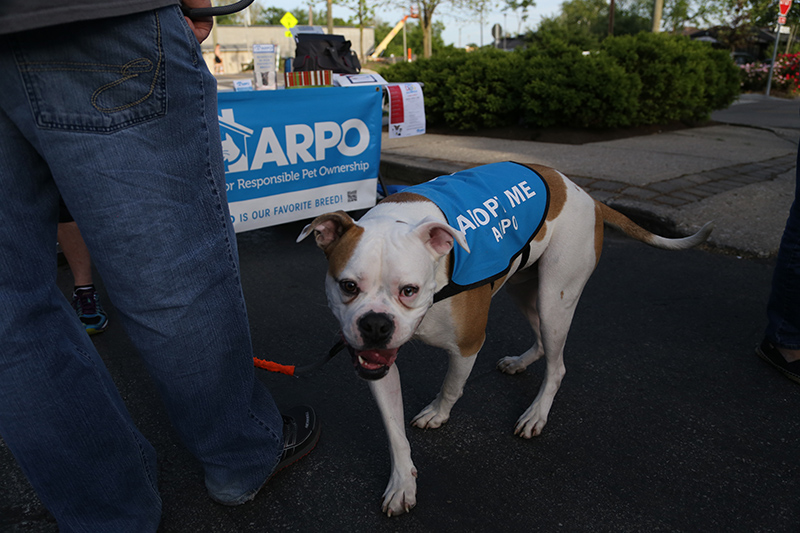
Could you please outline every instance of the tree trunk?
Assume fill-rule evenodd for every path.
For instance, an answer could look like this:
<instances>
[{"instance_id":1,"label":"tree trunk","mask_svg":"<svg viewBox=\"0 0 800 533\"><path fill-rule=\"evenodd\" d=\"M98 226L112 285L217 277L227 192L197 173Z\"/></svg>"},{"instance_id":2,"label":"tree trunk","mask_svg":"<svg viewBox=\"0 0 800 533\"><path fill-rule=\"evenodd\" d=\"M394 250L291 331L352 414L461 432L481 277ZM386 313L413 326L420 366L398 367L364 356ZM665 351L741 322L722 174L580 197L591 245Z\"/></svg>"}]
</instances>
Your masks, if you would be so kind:
<instances>
[{"instance_id":1,"label":"tree trunk","mask_svg":"<svg viewBox=\"0 0 800 533\"><path fill-rule=\"evenodd\" d=\"M423 57L428 58L432 57L432 20L433 10L428 10L428 8L423 8L421 21L423 32Z\"/></svg>"}]
</instances>

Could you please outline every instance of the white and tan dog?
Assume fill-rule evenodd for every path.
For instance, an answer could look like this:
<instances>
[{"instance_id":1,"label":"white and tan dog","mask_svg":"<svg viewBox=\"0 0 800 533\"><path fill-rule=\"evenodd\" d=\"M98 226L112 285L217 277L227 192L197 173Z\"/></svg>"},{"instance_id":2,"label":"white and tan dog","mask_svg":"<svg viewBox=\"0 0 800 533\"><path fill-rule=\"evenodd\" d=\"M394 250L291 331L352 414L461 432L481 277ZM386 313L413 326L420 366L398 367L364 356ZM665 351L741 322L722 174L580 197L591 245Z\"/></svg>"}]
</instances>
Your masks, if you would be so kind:
<instances>
[{"instance_id":1,"label":"white and tan dog","mask_svg":"<svg viewBox=\"0 0 800 533\"><path fill-rule=\"evenodd\" d=\"M439 206L423 196L405 191L387 197L356 222L342 211L320 215L300 233L298 242L313 232L329 263L325 286L329 305L341 325L359 375L367 380L380 410L390 443L392 473L383 497L383 509L389 516L409 511L416 503L416 473L405 432L399 373L395 362L398 348L414 337L449 353L449 367L440 393L411 422L419 428L437 428L449 420L451 409L460 396L484 340L489 307L493 295L504 285L531 325L536 337L532 346L520 356L501 358L497 367L508 374L521 372L540 357L546 357L546 374L535 400L516 422L515 433L527 439L541 432L564 374L563 349L578 300L599 259L602 247L604 222L638 240L663 249L685 249L703 242L711 231L710 223L693 236L681 239L666 239L644 230L623 215L598 202L557 170L534 165L523 169L540 179L548 193L541 223L524 237L524 249L513 257L505 270L485 282L467 286L444 300L434 296L452 285L454 243L469 252L468 236L485 221L498 240L512 231L525 232L525 228L514 228L517 217L497 205L500 194L487 198L479 210L473 209L452 228ZM512 193L526 192L533 197L526 179ZM470 255L485 260L488 252L473 248ZM510 204L519 209L520 197Z\"/></svg>"}]
</instances>

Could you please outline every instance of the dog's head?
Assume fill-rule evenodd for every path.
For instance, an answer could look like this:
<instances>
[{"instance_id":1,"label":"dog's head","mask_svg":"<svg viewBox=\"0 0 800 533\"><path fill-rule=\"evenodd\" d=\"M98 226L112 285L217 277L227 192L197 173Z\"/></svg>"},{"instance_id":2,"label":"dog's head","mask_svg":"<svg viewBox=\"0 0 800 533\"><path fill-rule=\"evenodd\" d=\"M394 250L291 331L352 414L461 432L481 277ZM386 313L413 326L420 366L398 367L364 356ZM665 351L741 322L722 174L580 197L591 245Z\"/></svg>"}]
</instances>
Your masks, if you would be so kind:
<instances>
[{"instance_id":1,"label":"dog's head","mask_svg":"<svg viewBox=\"0 0 800 533\"><path fill-rule=\"evenodd\" d=\"M329 263L326 279L326 290L329 306L340 323L345 340L350 348L354 366L361 377L367 379L381 379L396 359L398 349L411 338L433 302L436 285L435 273L438 262L452 250L455 242L468 249L462 233L446 224L430 218L415 222L400 220L395 216L367 215L357 223L342 210L320 216L304 228L297 240L301 240L313 232L318 246L324 251Z\"/></svg>"}]
</instances>

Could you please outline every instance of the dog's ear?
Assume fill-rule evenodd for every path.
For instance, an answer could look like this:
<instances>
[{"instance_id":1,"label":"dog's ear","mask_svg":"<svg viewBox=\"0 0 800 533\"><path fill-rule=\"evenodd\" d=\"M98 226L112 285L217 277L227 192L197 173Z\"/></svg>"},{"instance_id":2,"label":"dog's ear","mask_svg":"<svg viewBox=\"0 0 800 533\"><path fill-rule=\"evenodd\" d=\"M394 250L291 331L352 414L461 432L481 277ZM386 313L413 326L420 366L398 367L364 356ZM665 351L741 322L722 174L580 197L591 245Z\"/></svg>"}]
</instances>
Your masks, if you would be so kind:
<instances>
[{"instance_id":1,"label":"dog's ear","mask_svg":"<svg viewBox=\"0 0 800 533\"><path fill-rule=\"evenodd\" d=\"M337 211L321 215L315 219L302 230L296 241L299 242L308 236L313 231L317 245L323 250L326 250L330 245L336 241L349 229L355 225L354 221L348 214L343 211Z\"/></svg>"},{"instance_id":2,"label":"dog's ear","mask_svg":"<svg viewBox=\"0 0 800 533\"><path fill-rule=\"evenodd\" d=\"M454 246L454 240L468 253L470 252L466 239L463 233L448 225L425 217L413 231L415 235L419 237L426 246L436 258L443 256L450 252Z\"/></svg>"}]
</instances>

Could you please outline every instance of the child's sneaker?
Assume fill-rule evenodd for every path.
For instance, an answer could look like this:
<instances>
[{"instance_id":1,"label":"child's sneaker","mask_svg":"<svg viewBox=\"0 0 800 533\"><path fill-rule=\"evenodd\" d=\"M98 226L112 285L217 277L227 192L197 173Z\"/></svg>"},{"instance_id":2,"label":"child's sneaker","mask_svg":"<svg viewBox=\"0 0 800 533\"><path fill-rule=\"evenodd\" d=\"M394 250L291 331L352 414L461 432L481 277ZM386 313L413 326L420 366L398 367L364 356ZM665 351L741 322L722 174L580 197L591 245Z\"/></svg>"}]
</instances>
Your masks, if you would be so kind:
<instances>
[{"instance_id":1,"label":"child's sneaker","mask_svg":"<svg viewBox=\"0 0 800 533\"><path fill-rule=\"evenodd\" d=\"M100 333L106 329L108 325L108 318L99 302L95 288L79 288L73 292L72 305L85 329L89 335Z\"/></svg>"}]
</instances>

